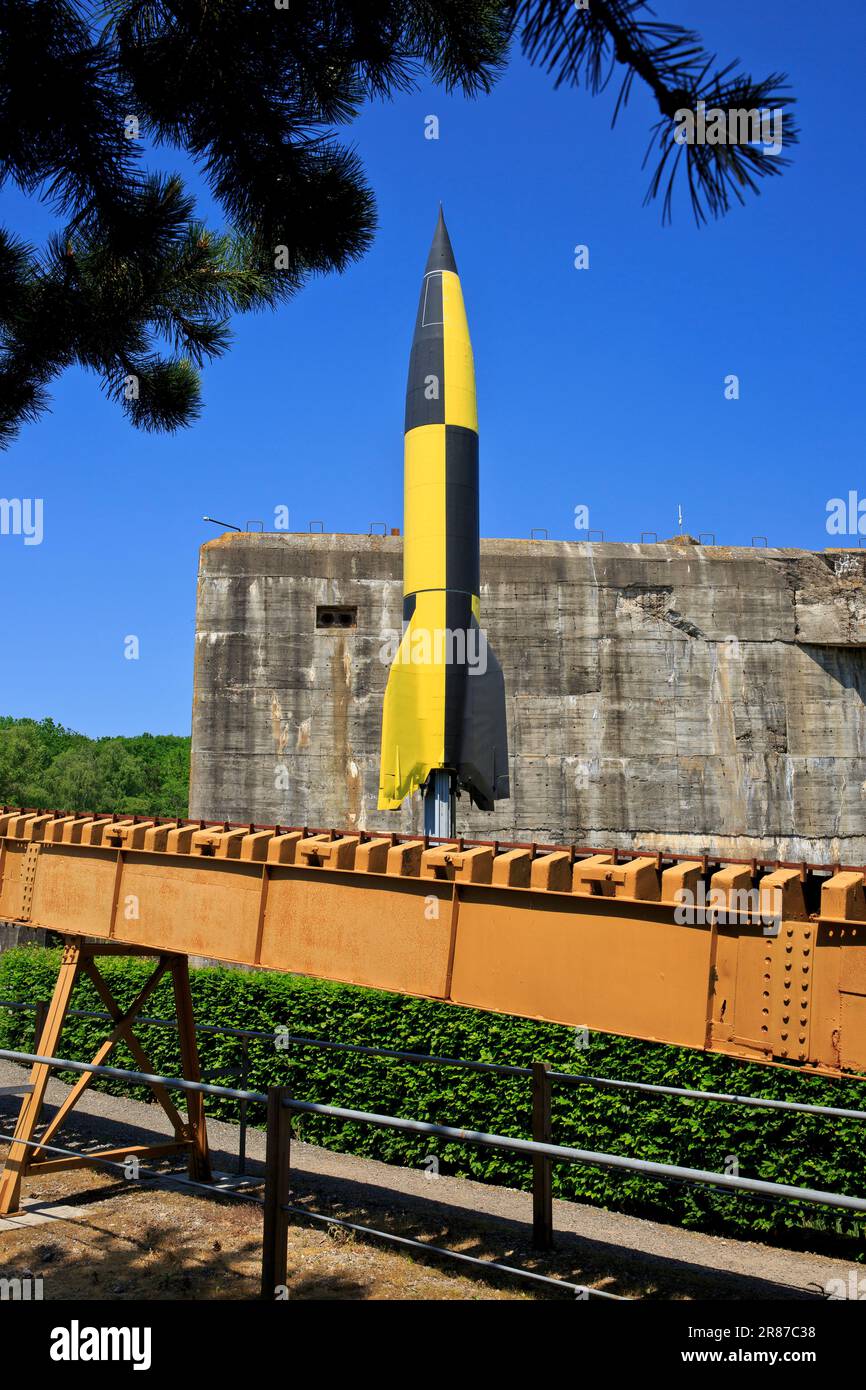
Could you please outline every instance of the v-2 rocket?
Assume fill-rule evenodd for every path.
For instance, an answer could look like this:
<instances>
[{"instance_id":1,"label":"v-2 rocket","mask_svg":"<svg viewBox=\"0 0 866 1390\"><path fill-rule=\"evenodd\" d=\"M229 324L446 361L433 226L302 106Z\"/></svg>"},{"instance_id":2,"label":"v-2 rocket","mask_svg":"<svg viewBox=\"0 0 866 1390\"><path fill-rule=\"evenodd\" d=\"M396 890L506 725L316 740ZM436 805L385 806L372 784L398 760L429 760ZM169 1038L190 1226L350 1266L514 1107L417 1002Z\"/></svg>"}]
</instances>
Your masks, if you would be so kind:
<instances>
[{"instance_id":1,"label":"v-2 rocket","mask_svg":"<svg viewBox=\"0 0 866 1390\"><path fill-rule=\"evenodd\" d=\"M406 395L404 458L403 635L389 674L383 709L379 794L379 809L395 809L416 790L447 773L452 788L464 788L478 807L492 811L494 801L509 797L507 739L503 674L481 626L478 427L474 364L462 291L450 240L441 209L422 284L411 354Z\"/></svg>"}]
</instances>

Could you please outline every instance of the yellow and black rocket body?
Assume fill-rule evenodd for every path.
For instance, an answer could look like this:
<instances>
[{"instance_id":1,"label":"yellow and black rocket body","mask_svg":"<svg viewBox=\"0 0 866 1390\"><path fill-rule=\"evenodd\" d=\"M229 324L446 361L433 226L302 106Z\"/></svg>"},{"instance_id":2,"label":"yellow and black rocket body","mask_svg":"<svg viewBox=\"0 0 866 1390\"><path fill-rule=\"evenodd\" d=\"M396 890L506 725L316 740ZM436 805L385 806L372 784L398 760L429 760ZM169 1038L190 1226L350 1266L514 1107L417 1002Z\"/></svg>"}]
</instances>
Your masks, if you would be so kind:
<instances>
[{"instance_id":1,"label":"yellow and black rocket body","mask_svg":"<svg viewBox=\"0 0 866 1390\"><path fill-rule=\"evenodd\" d=\"M477 806L491 811L495 800L509 797L506 720L503 674L479 621L480 560L478 426L473 356L462 292L450 241L441 210L423 282L410 359L405 416L403 637L389 674L383 710L379 797L379 809L395 809L437 770L448 770Z\"/></svg>"}]
</instances>

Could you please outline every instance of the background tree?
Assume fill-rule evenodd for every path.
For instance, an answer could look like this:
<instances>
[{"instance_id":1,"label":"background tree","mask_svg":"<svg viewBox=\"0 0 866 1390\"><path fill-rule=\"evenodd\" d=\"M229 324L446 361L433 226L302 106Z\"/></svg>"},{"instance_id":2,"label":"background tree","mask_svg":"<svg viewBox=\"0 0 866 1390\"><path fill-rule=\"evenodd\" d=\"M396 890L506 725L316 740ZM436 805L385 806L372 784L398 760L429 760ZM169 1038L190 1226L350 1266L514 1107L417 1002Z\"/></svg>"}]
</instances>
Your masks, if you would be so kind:
<instances>
[{"instance_id":1,"label":"background tree","mask_svg":"<svg viewBox=\"0 0 866 1390\"><path fill-rule=\"evenodd\" d=\"M758 179L778 176L791 161L779 153L771 154L745 134L733 142L682 144L675 140L677 112L685 110L696 112L699 102L719 111L778 111L782 114L784 143L790 147L799 141L785 74L775 73L760 81L738 70L739 59L719 67L694 30L658 21L648 0L576 0L582 10L561 0L517 0L516 15L525 55L555 76L555 86L584 84L594 96L605 90L615 74L621 78L611 124L628 101L636 78L649 87L661 115L653 129L643 165L656 158L644 204L663 194L663 221L670 221L677 171L684 166L692 210L697 222L727 214L734 200L743 204L745 191L758 192Z\"/></svg>"},{"instance_id":2,"label":"background tree","mask_svg":"<svg viewBox=\"0 0 866 1390\"><path fill-rule=\"evenodd\" d=\"M50 203L61 219L58 231L40 252L0 230L0 447L47 408L49 383L70 364L91 370L135 426L167 430L192 423L201 409L200 368L228 349L230 314L270 307L298 292L311 275L340 271L368 249L375 229L375 204L359 159L335 134L370 101L410 89L424 70L436 82L470 96L489 91L506 64L510 41L518 33L525 54L562 82L602 91L618 68L623 73L614 119L637 78L649 85L660 111L649 148L659 153L648 197L664 192L663 215L669 217L676 170L684 163L695 216L718 215L786 163L752 145L681 146L673 142L674 114L703 100L720 107L789 106L780 75L756 83L730 65L718 71L692 31L657 22L645 0L594 0L584 9L569 0L310 0L281 7L262 0L0 0L0 179ZM179 178L150 175L141 166L142 140L177 147L196 160L226 218L226 229L213 233L199 221ZM797 139L789 120L785 141Z\"/></svg>"},{"instance_id":3,"label":"background tree","mask_svg":"<svg viewBox=\"0 0 866 1390\"><path fill-rule=\"evenodd\" d=\"M92 739L48 720L14 719L7 716L0 717L0 805L98 812L183 816L187 815L190 748L190 738L168 735L149 735Z\"/></svg>"}]
</instances>

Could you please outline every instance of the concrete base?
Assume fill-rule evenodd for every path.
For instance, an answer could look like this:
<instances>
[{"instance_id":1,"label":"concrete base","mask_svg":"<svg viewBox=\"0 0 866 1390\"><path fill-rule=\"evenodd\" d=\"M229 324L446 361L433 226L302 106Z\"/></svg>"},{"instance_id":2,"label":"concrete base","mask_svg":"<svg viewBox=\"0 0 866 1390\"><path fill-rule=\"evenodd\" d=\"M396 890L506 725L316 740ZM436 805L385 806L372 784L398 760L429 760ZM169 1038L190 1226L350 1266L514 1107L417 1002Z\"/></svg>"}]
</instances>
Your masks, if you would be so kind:
<instances>
[{"instance_id":1,"label":"concrete base","mask_svg":"<svg viewBox=\"0 0 866 1390\"><path fill-rule=\"evenodd\" d=\"M16 947L29 944L42 946L46 945L47 931L39 929L33 929L23 925L7 922L0 922L0 953Z\"/></svg>"}]
</instances>

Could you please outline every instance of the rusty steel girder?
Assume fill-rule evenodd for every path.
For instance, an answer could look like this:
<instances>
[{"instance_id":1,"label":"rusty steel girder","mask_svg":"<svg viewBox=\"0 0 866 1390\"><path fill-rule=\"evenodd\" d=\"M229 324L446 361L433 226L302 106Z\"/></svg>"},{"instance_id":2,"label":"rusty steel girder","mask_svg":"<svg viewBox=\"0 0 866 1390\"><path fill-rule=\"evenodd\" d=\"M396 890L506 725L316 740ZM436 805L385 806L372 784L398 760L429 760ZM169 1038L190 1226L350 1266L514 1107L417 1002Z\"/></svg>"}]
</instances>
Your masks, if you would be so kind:
<instances>
[{"instance_id":1,"label":"rusty steel girder","mask_svg":"<svg viewBox=\"0 0 866 1390\"><path fill-rule=\"evenodd\" d=\"M719 862L655 854L626 857L572 849L438 842L384 835L216 826L127 818L8 811L0 815L0 918L82 937L302 974L834 1075L866 1072L866 901L863 872Z\"/></svg>"}]
</instances>

